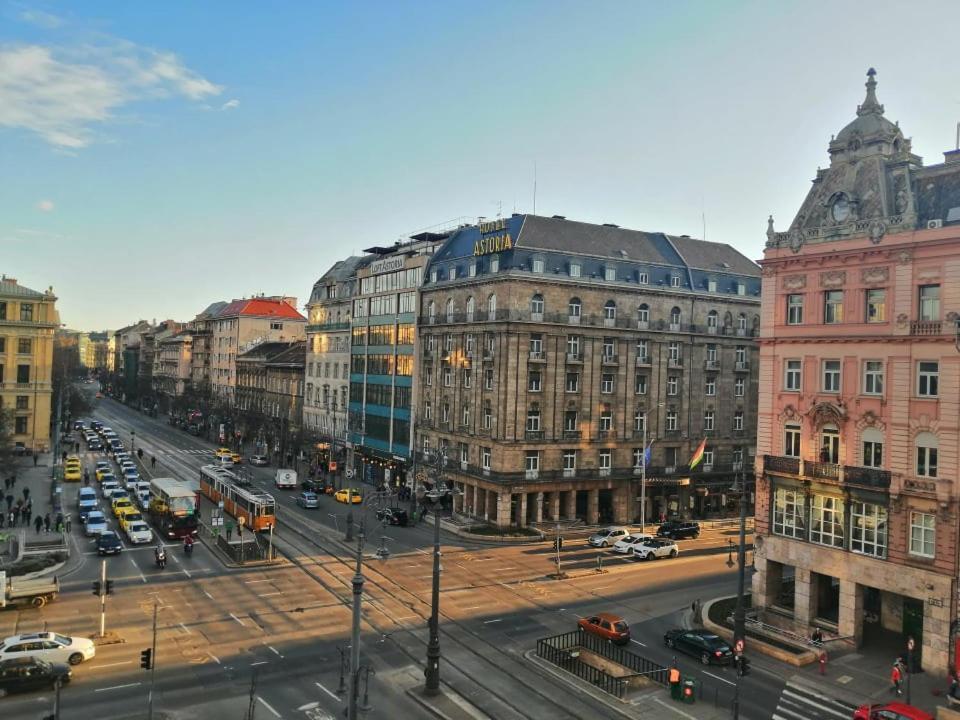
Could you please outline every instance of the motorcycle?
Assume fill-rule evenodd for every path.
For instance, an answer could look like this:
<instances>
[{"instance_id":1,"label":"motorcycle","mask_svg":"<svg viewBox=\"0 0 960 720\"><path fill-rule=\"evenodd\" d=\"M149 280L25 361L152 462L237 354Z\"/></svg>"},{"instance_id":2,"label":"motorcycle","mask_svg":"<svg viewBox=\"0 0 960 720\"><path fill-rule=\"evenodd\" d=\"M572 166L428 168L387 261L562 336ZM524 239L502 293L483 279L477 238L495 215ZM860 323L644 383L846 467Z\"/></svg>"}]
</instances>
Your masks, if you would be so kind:
<instances>
[{"instance_id":1,"label":"motorcycle","mask_svg":"<svg viewBox=\"0 0 960 720\"><path fill-rule=\"evenodd\" d=\"M192 555L193 548L194 542L185 542L183 547L185 555L190 556Z\"/></svg>"},{"instance_id":2,"label":"motorcycle","mask_svg":"<svg viewBox=\"0 0 960 720\"><path fill-rule=\"evenodd\" d=\"M164 569L166 564L166 556L164 551L159 550L155 552L156 565L161 569Z\"/></svg>"}]
</instances>

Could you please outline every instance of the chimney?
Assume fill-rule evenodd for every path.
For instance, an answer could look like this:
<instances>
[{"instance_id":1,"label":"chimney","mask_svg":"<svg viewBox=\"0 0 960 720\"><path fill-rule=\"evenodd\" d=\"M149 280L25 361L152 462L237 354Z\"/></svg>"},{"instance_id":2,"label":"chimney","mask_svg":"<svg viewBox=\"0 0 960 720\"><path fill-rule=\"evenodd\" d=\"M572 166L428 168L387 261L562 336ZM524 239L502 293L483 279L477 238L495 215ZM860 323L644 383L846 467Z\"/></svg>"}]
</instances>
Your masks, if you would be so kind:
<instances>
[{"instance_id":1,"label":"chimney","mask_svg":"<svg viewBox=\"0 0 960 720\"><path fill-rule=\"evenodd\" d=\"M281 297L281 302L290 306L295 309L297 308L297 298L288 296Z\"/></svg>"},{"instance_id":2,"label":"chimney","mask_svg":"<svg viewBox=\"0 0 960 720\"><path fill-rule=\"evenodd\" d=\"M12 277L6 276L6 274L2 275L2 280L13 285L17 285L17 279Z\"/></svg>"}]
</instances>

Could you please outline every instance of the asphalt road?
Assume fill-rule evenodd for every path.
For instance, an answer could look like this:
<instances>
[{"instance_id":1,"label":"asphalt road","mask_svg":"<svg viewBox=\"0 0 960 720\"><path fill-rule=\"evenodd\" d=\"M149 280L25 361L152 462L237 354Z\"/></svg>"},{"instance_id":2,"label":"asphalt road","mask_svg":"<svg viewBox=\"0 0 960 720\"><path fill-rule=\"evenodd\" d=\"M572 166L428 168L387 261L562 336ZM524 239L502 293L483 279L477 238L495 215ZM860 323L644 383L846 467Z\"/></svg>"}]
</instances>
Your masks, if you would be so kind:
<instances>
[{"instance_id":1,"label":"asphalt road","mask_svg":"<svg viewBox=\"0 0 960 720\"><path fill-rule=\"evenodd\" d=\"M201 544L189 559L172 546L166 570L155 568L151 547L130 548L106 561L117 592L108 599L107 627L125 642L99 647L96 659L76 669L74 683L64 691L64 717L118 717L127 706L133 716L144 706L150 675L139 668L139 652L150 644L150 623L155 601L160 609L155 706L210 718L243 716L254 681L259 717L322 717L342 713L343 703L338 695L340 652L349 641L352 558L328 514L344 518L348 508L325 497L319 510L303 510L292 503L294 493L272 489L272 468L247 468L256 482L279 498L276 544L290 560L281 567L228 569ZM567 541L561 559L569 580L549 580L555 556L546 545L489 546L444 536L440 627L443 681L494 718L544 718L607 717L610 709L566 685L545 677L522 657L543 637L571 630L580 616L601 610L621 614L631 623L635 651L665 666L673 656L663 645L663 631L681 623L693 599L733 594L737 575L726 566L728 533L711 531L695 541L681 541L679 558L640 564L605 552L604 573L594 572L598 552L581 541ZM368 551L386 534L392 557L383 564L367 560L361 654L376 670L369 680L370 717L422 717L426 714L406 693L421 684L432 576L432 526L381 529L370 518ZM97 631L99 604L89 585L99 573L100 562L76 525L72 533L84 563L63 580L62 598L43 609L0 613L3 634L44 628L91 636ZM136 431L136 446L158 458L157 474L191 477L212 458L212 445L107 399L100 402L94 416L111 425L129 446L130 430ZM753 657L754 673L743 680L742 718L753 720L771 717L787 675L786 667ZM702 701L727 705L732 698L734 676L730 668L703 668L694 658L679 657L681 669L701 682ZM35 717L37 708L50 706L49 692L5 698L0 706L5 717Z\"/></svg>"}]
</instances>

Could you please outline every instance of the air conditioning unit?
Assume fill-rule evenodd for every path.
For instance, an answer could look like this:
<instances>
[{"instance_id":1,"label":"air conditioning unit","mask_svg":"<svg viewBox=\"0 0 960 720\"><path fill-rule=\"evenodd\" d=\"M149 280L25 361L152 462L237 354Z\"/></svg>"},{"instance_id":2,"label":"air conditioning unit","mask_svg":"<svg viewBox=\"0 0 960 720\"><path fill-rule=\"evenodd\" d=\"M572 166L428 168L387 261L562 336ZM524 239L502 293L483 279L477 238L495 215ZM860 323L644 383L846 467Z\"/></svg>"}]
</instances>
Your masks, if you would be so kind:
<instances>
[{"instance_id":1,"label":"air conditioning unit","mask_svg":"<svg viewBox=\"0 0 960 720\"><path fill-rule=\"evenodd\" d=\"M927 221L927 229L937 229L942 228L943 224L942 219L935 219Z\"/></svg>"}]
</instances>

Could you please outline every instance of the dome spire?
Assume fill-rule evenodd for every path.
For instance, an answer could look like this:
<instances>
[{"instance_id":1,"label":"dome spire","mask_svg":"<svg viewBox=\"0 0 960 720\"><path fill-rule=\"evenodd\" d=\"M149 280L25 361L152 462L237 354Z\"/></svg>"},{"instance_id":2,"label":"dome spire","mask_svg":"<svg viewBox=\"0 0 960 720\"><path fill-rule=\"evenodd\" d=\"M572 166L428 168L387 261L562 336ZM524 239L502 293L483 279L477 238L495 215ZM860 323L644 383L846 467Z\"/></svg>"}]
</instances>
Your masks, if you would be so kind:
<instances>
[{"instance_id":1,"label":"dome spire","mask_svg":"<svg viewBox=\"0 0 960 720\"><path fill-rule=\"evenodd\" d=\"M872 67L867 70L868 79L865 85L867 89L866 97L863 103L857 107L857 115L861 116L869 114L877 114L882 115L884 111L884 106L877 101L876 92L877 81L875 80L876 70Z\"/></svg>"}]
</instances>

